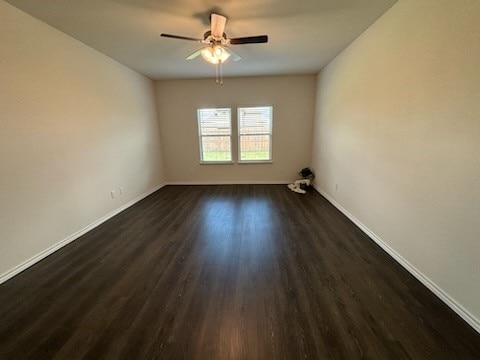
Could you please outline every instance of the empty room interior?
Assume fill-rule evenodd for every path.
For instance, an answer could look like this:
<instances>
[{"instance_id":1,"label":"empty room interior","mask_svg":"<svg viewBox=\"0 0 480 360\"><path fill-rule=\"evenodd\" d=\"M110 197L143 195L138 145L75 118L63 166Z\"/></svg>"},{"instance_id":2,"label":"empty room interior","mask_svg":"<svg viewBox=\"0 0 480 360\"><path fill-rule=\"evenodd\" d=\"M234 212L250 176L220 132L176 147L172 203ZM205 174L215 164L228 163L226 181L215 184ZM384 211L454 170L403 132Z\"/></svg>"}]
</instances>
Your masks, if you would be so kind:
<instances>
[{"instance_id":1,"label":"empty room interior","mask_svg":"<svg viewBox=\"0 0 480 360\"><path fill-rule=\"evenodd\" d=\"M246 0L242 1L104 0L69 1L0 0L0 359L480 359L480 0Z\"/></svg>"}]
</instances>

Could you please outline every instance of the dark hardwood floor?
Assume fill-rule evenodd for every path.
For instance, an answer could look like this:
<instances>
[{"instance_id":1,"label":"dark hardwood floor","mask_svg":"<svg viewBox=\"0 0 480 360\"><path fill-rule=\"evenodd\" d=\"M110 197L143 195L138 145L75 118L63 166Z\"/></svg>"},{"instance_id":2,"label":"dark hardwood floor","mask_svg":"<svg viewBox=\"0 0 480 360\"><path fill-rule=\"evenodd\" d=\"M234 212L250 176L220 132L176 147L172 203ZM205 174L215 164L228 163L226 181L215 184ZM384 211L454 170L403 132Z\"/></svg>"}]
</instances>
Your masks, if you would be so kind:
<instances>
[{"instance_id":1,"label":"dark hardwood floor","mask_svg":"<svg viewBox=\"0 0 480 360\"><path fill-rule=\"evenodd\" d=\"M377 246L363 233L314 190L303 196L292 192L282 185L234 185L230 186L167 186L0 286L0 359L348 359L480 359L480 336Z\"/></svg>"}]
</instances>

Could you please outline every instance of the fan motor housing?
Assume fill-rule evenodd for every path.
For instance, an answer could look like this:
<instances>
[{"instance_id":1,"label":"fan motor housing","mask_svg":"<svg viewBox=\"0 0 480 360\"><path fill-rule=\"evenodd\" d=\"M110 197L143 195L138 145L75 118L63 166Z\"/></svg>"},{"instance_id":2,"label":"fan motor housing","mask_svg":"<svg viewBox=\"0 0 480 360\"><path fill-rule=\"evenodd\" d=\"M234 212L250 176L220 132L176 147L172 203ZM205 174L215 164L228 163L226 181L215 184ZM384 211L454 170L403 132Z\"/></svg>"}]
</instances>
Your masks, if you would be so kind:
<instances>
[{"instance_id":1,"label":"fan motor housing","mask_svg":"<svg viewBox=\"0 0 480 360\"><path fill-rule=\"evenodd\" d=\"M205 40L209 37L211 36L211 30L209 30L205 32L204 35L204 40ZM225 39L227 39L226 33L223 33L222 37Z\"/></svg>"}]
</instances>

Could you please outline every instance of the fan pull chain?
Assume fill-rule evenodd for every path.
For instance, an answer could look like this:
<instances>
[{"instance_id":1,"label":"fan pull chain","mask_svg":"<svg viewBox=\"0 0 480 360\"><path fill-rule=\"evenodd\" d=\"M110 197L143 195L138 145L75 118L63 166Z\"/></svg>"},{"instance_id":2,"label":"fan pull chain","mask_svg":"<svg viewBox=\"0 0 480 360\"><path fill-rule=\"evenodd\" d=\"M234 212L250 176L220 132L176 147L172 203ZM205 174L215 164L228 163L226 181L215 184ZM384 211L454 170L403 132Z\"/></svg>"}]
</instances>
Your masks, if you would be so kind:
<instances>
[{"instance_id":1,"label":"fan pull chain","mask_svg":"<svg viewBox=\"0 0 480 360\"><path fill-rule=\"evenodd\" d=\"M223 62L220 61L220 85L223 85Z\"/></svg>"},{"instance_id":2,"label":"fan pull chain","mask_svg":"<svg viewBox=\"0 0 480 360\"><path fill-rule=\"evenodd\" d=\"M215 65L216 75L216 83L222 85L223 85L223 69L222 62L220 62Z\"/></svg>"}]
</instances>

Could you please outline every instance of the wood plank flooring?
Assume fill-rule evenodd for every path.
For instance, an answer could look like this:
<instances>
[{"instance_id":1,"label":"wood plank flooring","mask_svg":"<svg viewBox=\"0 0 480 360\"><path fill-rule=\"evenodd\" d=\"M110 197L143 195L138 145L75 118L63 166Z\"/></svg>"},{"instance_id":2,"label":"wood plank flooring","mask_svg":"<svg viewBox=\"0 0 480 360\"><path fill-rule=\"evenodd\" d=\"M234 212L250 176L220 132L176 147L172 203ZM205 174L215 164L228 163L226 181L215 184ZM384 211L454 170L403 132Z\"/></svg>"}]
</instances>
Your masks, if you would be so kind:
<instances>
[{"instance_id":1,"label":"wood plank flooring","mask_svg":"<svg viewBox=\"0 0 480 360\"><path fill-rule=\"evenodd\" d=\"M221 186L167 186L0 286L0 359L364 359L480 359L480 336L377 246L363 233L314 190L302 195L291 192L283 185L227 185Z\"/></svg>"}]
</instances>

